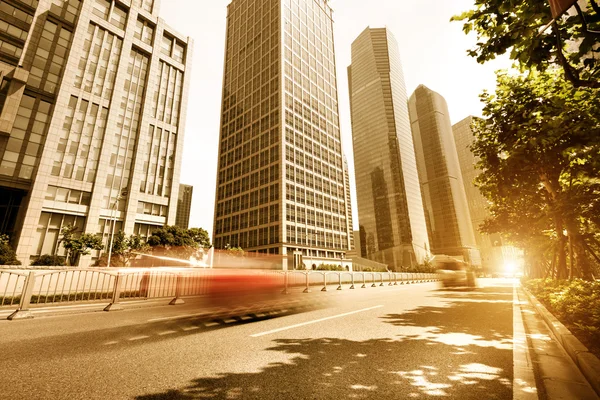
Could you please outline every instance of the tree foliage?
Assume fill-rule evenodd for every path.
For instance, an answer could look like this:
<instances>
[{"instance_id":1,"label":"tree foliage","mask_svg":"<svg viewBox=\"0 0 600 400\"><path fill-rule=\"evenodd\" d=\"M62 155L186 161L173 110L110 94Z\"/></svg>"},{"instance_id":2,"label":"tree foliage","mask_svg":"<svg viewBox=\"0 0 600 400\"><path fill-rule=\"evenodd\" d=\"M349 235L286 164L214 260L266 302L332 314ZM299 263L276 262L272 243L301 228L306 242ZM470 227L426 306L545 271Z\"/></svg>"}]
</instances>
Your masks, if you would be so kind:
<instances>
[{"instance_id":1,"label":"tree foliage","mask_svg":"<svg viewBox=\"0 0 600 400\"><path fill-rule=\"evenodd\" d=\"M187 261L191 258L201 259L205 251L211 247L209 236L207 231L201 228L194 228L186 229L175 226L166 226L156 230L152 234L148 239L146 243L150 246L150 250L153 255L175 258Z\"/></svg>"},{"instance_id":2,"label":"tree foliage","mask_svg":"<svg viewBox=\"0 0 600 400\"><path fill-rule=\"evenodd\" d=\"M598 235L600 224L600 105L600 90L575 87L565 80L556 68L543 72L532 71L528 74L512 75L499 72L495 94L483 93L480 98L484 104L483 119L476 119L472 127L476 136L472 151L480 158L478 184L483 195L490 201L492 217L484 223L483 230L488 233L501 232L515 243L526 249L534 261L532 275L552 274L559 278L566 278L568 274L590 277L598 259Z\"/></svg>"},{"instance_id":3,"label":"tree foliage","mask_svg":"<svg viewBox=\"0 0 600 400\"><path fill-rule=\"evenodd\" d=\"M484 63L506 53L524 69L535 69L543 71L551 65L556 64L562 67L566 78L577 86L600 88L600 7L595 0L589 0L587 7L574 6L572 15L565 14L541 34L540 31L552 21L549 1L513 0L475 0L474 8L452 18L455 21L464 21L463 30L467 34L474 32L477 36L477 45L468 51L469 55L476 58L478 62Z\"/></svg>"},{"instance_id":4,"label":"tree foliage","mask_svg":"<svg viewBox=\"0 0 600 400\"><path fill-rule=\"evenodd\" d=\"M138 235L130 235L128 238L123 231L119 231L114 234L111 257L111 266L118 267L127 267L132 265L132 261L141 254L147 253L150 249L150 247L142 237ZM107 264L108 255L106 251L101 258L97 261L96 266L106 266Z\"/></svg>"},{"instance_id":5,"label":"tree foliage","mask_svg":"<svg viewBox=\"0 0 600 400\"><path fill-rule=\"evenodd\" d=\"M90 254L92 250L102 250L104 247L102 243L102 238L98 235L94 235L85 233L81 234L78 233L79 228L76 226L68 225L62 228L60 242L65 250L66 254L67 265L74 266L78 264L80 256Z\"/></svg>"},{"instance_id":6,"label":"tree foliage","mask_svg":"<svg viewBox=\"0 0 600 400\"><path fill-rule=\"evenodd\" d=\"M10 245L9 237L6 235L0 235L0 265L21 265L21 262L17 259L15 251L13 249Z\"/></svg>"}]
</instances>

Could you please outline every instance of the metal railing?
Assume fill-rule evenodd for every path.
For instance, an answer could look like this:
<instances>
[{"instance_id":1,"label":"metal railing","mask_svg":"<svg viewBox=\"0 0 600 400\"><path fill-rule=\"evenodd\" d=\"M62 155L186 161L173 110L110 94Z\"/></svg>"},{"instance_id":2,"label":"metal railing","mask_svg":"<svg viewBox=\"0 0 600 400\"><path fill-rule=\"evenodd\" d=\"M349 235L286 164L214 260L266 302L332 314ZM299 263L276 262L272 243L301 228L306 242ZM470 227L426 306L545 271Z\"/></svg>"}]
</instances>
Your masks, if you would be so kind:
<instances>
[{"instance_id":1,"label":"metal railing","mask_svg":"<svg viewBox=\"0 0 600 400\"><path fill-rule=\"evenodd\" d=\"M32 305L43 305L82 302L110 302L105 311L120 309L120 300L159 299L172 298L170 304L182 304L184 297L202 296L208 293L210 285L210 277L220 271L215 269L190 269L155 268L134 270L73 269L25 271L9 270L0 270L0 308L13 307L18 304L18 308L7 319L31 318ZM335 290L342 290L344 285L350 285L349 289L429 282L437 280L436 274L414 273L328 271L296 270L284 271L266 270L261 273L276 279L276 284L281 286L283 293L288 293L296 287L306 293L316 288L322 291Z\"/></svg>"}]
</instances>

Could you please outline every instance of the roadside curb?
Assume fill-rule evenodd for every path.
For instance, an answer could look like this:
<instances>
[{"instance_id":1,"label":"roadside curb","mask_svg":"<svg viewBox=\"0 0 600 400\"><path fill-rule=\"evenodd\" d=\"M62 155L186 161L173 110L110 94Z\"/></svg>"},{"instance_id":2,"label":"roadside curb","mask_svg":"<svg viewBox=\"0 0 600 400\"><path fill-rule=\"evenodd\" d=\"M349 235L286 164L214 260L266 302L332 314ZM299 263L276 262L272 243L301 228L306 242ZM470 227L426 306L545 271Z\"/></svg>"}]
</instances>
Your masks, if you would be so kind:
<instances>
[{"instance_id":1,"label":"roadside curb","mask_svg":"<svg viewBox=\"0 0 600 400\"><path fill-rule=\"evenodd\" d=\"M542 318L546 323L556 338L558 342L563 348L576 365L597 394L600 396L600 360L593 354L551 313L546 308L538 299L525 288L522 285L521 288L528 297L535 310Z\"/></svg>"}]
</instances>

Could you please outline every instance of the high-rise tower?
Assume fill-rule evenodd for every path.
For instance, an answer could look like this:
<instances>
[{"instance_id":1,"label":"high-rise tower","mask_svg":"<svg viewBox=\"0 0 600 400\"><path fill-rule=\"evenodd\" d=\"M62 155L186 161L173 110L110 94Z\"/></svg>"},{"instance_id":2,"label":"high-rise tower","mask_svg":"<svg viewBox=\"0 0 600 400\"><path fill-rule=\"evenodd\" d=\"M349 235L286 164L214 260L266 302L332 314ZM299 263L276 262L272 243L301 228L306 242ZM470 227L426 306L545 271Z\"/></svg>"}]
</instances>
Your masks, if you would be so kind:
<instances>
[{"instance_id":1,"label":"high-rise tower","mask_svg":"<svg viewBox=\"0 0 600 400\"><path fill-rule=\"evenodd\" d=\"M446 101L442 96L421 84L409 98L409 109L418 169L432 252L436 254L443 254L462 257L473 265L480 265L480 259L475 240L459 163Z\"/></svg>"},{"instance_id":2,"label":"high-rise tower","mask_svg":"<svg viewBox=\"0 0 600 400\"><path fill-rule=\"evenodd\" d=\"M20 260L25 263L42 254L62 254L58 241L61 229L67 225L74 225L82 232L103 234L106 245L111 222L116 221L116 230L147 235L155 228L175 221L181 159L191 49L190 40L170 28L158 16L159 0L133 0L129 2L110 0L11 0L0 2L0 18L9 29L2 37L0 47L0 68L2 72L0 130L0 230L10 234ZM91 261L88 256L82 265Z\"/></svg>"},{"instance_id":3,"label":"high-rise tower","mask_svg":"<svg viewBox=\"0 0 600 400\"><path fill-rule=\"evenodd\" d=\"M326 0L233 0L228 7L227 28L218 170L215 210L214 247L239 246L250 251L281 255L285 269L288 255L300 249L315 264L329 260L339 260L350 248L349 212L339 125L337 88L334 52L332 11Z\"/></svg>"},{"instance_id":4,"label":"high-rise tower","mask_svg":"<svg viewBox=\"0 0 600 400\"><path fill-rule=\"evenodd\" d=\"M398 46L392 34L385 28L366 28L352 44L352 63L348 69L349 79L356 182L357 190L359 225L365 243L361 243L365 251L364 257L386 264L398 270L423 262L429 251L429 242L421 194L407 105L407 97Z\"/></svg>"},{"instance_id":5,"label":"high-rise tower","mask_svg":"<svg viewBox=\"0 0 600 400\"><path fill-rule=\"evenodd\" d=\"M481 254L482 267L487 271L502 271L506 264L516 264L520 256L520 251L512 246L504 245L502 236L498 234L484 234L479 232L479 227L490 215L488 208L488 202L475 184L475 180L481 171L476 166L478 160L472 152L470 147L476 139L470 125L475 117L469 116L452 126L466 194L477 245Z\"/></svg>"}]
</instances>

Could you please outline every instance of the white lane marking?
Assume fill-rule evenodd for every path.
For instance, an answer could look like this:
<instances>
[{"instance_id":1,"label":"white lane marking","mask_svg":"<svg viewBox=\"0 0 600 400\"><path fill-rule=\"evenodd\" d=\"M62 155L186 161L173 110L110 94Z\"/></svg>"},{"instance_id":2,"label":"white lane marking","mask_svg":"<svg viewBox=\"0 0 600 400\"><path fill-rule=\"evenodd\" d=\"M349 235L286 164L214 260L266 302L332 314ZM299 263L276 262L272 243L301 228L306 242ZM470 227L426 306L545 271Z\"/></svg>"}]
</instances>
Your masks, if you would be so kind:
<instances>
[{"instance_id":1,"label":"white lane marking","mask_svg":"<svg viewBox=\"0 0 600 400\"><path fill-rule=\"evenodd\" d=\"M158 335L161 336L177 333L177 331L169 330L171 331L164 331L159 333Z\"/></svg>"},{"instance_id":2,"label":"white lane marking","mask_svg":"<svg viewBox=\"0 0 600 400\"><path fill-rule=\"evenodd\" d=\"M207 327L210 327L215 326L220 324L217 322L208 322L203 324Z\"/></svg>"},{"instance_id":3,"label":"white lane marking","mask_svg":"<svg viewBox=\"0 0 600 400\"><path fill-rule=\"evenodd\" d=\"M297 324L268 331L250 335L252 337L258 337L274 333L299 327L316 323L346 316L375 309L383 307L383 305L380 305L371 307L350 312L345 313L327 317L311 321L309 321Z\"/></svg>"},{"instance_id":4,"label":"white lane marking","mask_svg":"<svg viewBox=\"0 0 600 400\"><path fill-rule=\"evenodd\" d=\"M171 320L186 318L202 316L206 315L206 313L197 313L195 314L185 314L169 317L165 317L150 319L146 321L148 322L153 322Z\"/></svg>"},{"instance_id":5,"label":"white lane marking","mask_svg":"<svg viewBox=\"0 0 600 400\"><path fill-rule=\"evenodd\" d=\"M237 322L237 320L233 319L227 319L223 321L226 323L230 323Z\"/></svg>"},{"instance_id":6,"label":"white lane marking","mask_svg":"<svg viewBox=\"0 0 600 400\"><path fill-rule=\"evenodd\" d=\"M520 303L517 292L517 281L514 281L513 286L513 400L537 400L538 396L537 391L530 352L521 311Z\"/></svg>"},{"instance_id":7,"label":"white lane marking","mask_svg":"<svg viewBox=\"0 0 600 400\"><path fill-rule=\"evenodd\" d=\"M107 346L111 345L114 345L120 343L117 341L110 341L103 344Z\"/></svg>"},{"instance_id":8,"label":"white lane marking","mask_svg":"<svg viewBox=\"0 0 600 400\"><path fill-rule=\"evenodd\" d=\"M184 332L185 331L189 331L194 330L201 328L198 326L188 326L190 327L186 327L182 328Z\"/></svg>"},{"instance_id":9,"label":"white lane marking","mask_svg":"<svg viewBox=\"0 0 600 400\"><path fill-rule=\"evenodd\" d=\"M149 338L151 336L143 335L142 336L138 336L127 339L130 341L135 341Z\"/></svg>"}]
</instances>

